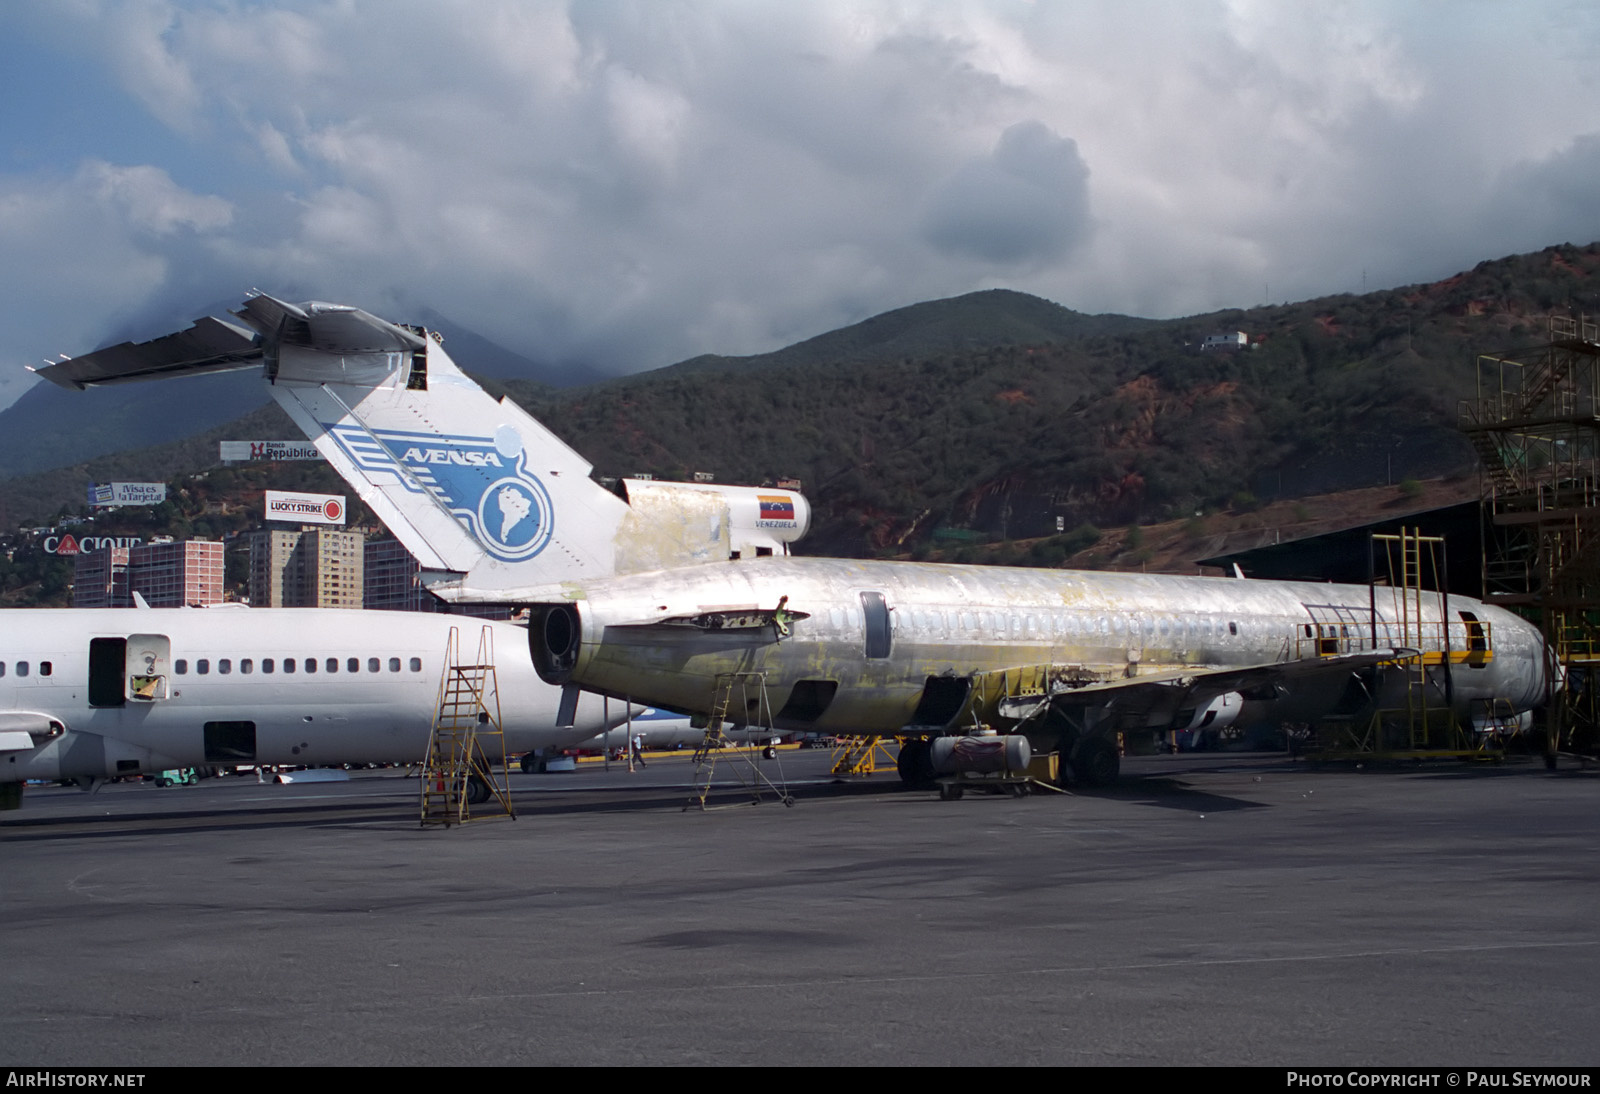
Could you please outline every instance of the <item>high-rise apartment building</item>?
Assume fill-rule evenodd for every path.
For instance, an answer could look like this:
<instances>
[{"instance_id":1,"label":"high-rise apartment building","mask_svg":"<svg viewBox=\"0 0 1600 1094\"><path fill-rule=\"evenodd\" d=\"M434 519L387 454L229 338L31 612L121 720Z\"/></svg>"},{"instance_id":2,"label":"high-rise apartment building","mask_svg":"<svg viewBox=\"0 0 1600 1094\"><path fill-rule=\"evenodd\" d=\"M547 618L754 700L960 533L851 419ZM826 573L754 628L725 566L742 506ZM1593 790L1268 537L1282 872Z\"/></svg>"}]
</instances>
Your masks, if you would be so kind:
<instances>
[{"instance_id":1,"label":"high-rise apartment building","mask_svg":"<svg viewBox=\"0 0 1600 1094\"><path fill-rule=\"evenodd\" d=\"M191 540L161 542L81 553L76 558L72 605L76 607L131 607L132 593L138 592L151 607L199 606L221 603L224 598L224 544L215 541Z\"/></svg>"},{"instance_id":2,"label":"high-rise apartment building","mask_svg":"<svg viewBox=\"0 0 1600 1094\"><path fill-rule=\"evenodd\" d=\"M319 528L290 532L273 530L255 533L250 540L250 596L253 606L362 608L364 563L363 534Z\"/></svg>"}]
</instances>

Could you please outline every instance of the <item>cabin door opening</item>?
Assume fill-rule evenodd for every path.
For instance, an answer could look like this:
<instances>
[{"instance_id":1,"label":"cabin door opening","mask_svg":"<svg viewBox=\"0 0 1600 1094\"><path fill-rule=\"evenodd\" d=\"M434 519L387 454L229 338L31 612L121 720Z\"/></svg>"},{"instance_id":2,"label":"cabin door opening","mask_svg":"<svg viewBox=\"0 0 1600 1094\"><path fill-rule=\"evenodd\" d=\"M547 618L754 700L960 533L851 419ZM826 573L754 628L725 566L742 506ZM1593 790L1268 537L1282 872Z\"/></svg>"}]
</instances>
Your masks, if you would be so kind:
<instances>
[{"instance_id":1,"label":"cabin door opening","mask_svg":"<svg viewBox=\"0 0 1600 1094\"><path fill-rule=\"evenodd\" d=\"M126 672L126 695L129 700L144 702L166 700L169 696L169 684L172 660L170 639L166 635L148 634L133 634L127 638Z\"/></svg>"}]
</instances>

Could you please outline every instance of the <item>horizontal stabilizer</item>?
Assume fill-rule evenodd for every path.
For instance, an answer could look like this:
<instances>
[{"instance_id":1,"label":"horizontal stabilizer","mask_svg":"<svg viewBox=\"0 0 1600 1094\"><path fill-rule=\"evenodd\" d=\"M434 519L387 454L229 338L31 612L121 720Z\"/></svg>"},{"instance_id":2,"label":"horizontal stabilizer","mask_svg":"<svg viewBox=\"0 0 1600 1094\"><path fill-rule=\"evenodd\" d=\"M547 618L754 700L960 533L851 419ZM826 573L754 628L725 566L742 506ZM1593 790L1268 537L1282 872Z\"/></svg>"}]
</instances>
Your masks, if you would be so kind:
<instances>
[{"instance_id":1,"label":"horizontal stabilizer","mask_svg":"<svg viewBox=\"0 0 1600 1094\"><path fill-rule=\"evenodd\" d=\"M40 376L63 387L79 390L94 386L241 369L261 363L262 349L251 330L211 317L197 319L189 329L141 343L126 342L35 370Z\"/></svg>"}]
</instances>

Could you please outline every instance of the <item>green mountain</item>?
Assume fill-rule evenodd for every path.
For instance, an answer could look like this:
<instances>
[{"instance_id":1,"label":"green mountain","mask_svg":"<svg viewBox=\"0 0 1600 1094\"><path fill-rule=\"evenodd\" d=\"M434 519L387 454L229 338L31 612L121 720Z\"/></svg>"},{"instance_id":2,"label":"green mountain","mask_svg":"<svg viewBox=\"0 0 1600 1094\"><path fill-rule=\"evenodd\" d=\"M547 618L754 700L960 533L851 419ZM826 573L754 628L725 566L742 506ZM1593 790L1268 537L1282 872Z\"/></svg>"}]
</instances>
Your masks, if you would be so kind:
<instances>
[{"instance_id":1,"label":"green mountain","mask_svg":"<svg viewBox=\"0 0 1600 1094\"><path fill-rule=\"evenodd\" d=\"M491 380L593 461L599 474L683 478L706 470L727 483L800 478L817 514L807 553L919 552L974 540L1047 536L1061 530L1183 518L1227 506L1471 469L1475 458L1455 427L1458 401L1475 391L1475 355L1542 341L1545 315L1600 296L1600 245L1564 246L1493 261L1437 283L1166 321L1080 314L1025 294L996 290L903 308L770 354L743 358L701 357L649 373L559 390L521 379ZM12 524L78 502L88 479L143 478L130 469L158 464L171 473L212 463L211 441L196 446L126 454L49 481L29 477L3 484ZM1201 352L1206 335L1246 331L1250 347L1233 352ZM217 431L232 437L285 435L285 428L256 421ZM475 364L458 339L462 365Z\"/></svg>"},{"instance_id":2,"label":"green mountain","mask_svg":"<svg viewBox=\"0 0 1600 1094\"><path fill-rule=\"evenodd\" d=\"M1057 344L1086 336L1150 328L1159 321L1116 315L1085 315L1038 297L1010 290L994 289L895 309L844 328L813 337L771 353L741 357L702 355L657 371L674 375L755 367L797 367L840 362L869 362L976 352L1006 346Z\"/></svg>"}]
</instances>

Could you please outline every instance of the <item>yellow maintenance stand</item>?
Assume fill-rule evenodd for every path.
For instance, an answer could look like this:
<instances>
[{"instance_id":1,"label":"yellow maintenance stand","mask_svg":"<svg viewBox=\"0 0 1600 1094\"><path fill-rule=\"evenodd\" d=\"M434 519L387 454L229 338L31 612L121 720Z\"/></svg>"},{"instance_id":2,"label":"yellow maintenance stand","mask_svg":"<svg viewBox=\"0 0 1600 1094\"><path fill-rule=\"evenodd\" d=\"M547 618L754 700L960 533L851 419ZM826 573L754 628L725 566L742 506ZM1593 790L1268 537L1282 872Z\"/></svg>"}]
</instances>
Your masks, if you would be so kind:
<instances>
[{"instance_id":1,"label":"yellow maintenance stand","mask_svg":"<svg viewBox=\"0 0 1600 1094\"><path fill-rule=\"evenodd\" d=\"M786 806L793 806L794 800L782 783L781 766L776 784L761 770L760 763L764 750L735 748L721 729L731 709L741 711L743 724L771 729L772 717L764 672L719 673L715 679L712 708L703 739L694 756L696 767L692 792L684 807L685 812L694 805L705 812L719 759L725 769L733 772L741 787L751 795L749 804L759 804L769 790Z\"/></svg>"},{"instance_id":2,"label":"yellow maintenance stand","mask_svg":"<svg viewBox=\"0 0 1600 1094\"><path fill-rule=\"evenodd\" d=\"M507 764L494 667L493 630L486 625L481 631L476 658L463 663L458 628L450 628L432 730L422 766L420 804L422 826L451 825L491 817L516 817L507 791L494 773L495 761L503 773Z\"/></svg>"}]
</instances>

